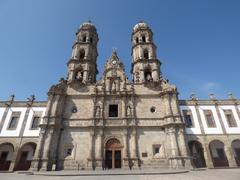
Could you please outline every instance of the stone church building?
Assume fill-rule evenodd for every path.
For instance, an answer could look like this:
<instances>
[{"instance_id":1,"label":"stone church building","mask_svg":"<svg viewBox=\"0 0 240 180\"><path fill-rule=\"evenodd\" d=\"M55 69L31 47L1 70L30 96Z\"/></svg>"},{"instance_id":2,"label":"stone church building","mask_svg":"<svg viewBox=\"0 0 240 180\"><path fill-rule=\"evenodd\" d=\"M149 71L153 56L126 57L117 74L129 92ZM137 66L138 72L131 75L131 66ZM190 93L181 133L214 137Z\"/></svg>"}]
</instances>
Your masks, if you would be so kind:
<instances>
[{"instance_id":1,"label":"stone church building","mask_svg":"<svg viewBox=\"0 0 240 180\"><path fill-rule=\"evenodd\" d=\"M161 62L156 55L157 48L154 42L152 30L146 23L140 22L134 26L131 37L132 49L132 61L131 70L132 80L128 79L122 62L115 50L105 64L104 71L99 80L95 79L98 73L97 64L98 50L97 52L98 35L95 27L90 21L82 24L76 34L76 40L72 48L72 54L67 63L68 74L65 79L61 78L58 84L52 86L48 92L48 101L38 101L32 96L26 101L15 101L12 95L8 101L0 101L0 170L4 171L27 170L58 170L67 169L82 170L86 169L139 168L161 168L240 167L240 102L230 94L229 99L223 100L215 99L213 94L209 100L198 100L193 94L189 100L179 100L177 88L161 75Z\"/></svg>"}]
</instances>

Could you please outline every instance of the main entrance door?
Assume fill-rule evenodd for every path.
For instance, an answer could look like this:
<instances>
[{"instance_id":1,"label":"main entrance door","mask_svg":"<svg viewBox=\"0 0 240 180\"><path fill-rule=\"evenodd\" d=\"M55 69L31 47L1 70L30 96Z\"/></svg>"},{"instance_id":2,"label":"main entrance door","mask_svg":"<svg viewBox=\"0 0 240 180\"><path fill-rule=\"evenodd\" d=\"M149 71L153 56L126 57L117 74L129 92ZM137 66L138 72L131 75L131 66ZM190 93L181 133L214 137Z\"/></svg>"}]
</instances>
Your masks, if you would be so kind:
<instances>
[{"instance_id":1,"label":"main entrance door","mask_svg":"<svg viewBox=\"0 0 240 180\"><path fill-rule=\"evenodd\" d=\"M110 169L115 168L121 168L121 160L122 162L121 155L121 149L122 147L118 139L113 138L113 139L108 140L106 144L105 160L106 168Z\"/></svg>"}]
</instances>

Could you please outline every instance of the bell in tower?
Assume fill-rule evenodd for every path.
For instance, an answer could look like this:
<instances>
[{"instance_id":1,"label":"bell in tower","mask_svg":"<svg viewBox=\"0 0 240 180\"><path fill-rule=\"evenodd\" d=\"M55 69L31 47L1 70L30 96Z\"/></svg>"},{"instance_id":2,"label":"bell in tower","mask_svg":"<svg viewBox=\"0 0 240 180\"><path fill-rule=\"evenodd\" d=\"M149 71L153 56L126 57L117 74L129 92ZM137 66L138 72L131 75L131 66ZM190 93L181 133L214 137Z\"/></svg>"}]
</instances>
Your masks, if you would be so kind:
<instances>
[{"instance_id":1,"label":"bell in tower","mask_svg":"<svg viewBox=\"0 0 240 180\"><path fill-rule=\"evenodd\" d=\"M98 54L97 49L98 35L95 26L89 21L90 22L83 23L80 27L78 31L76 33L76 40L72 48L72 54L71 58L68 63L68 83L78 82L83 83L95 83L96 81L96 76L98 73L97 66L96 62Z\"/></svg>"},{"instance_id":2,"label":"bell in tower","mask_svg":"<svg viewBox=\"0 0 240 180\"><path fill-rule=\"evenodd\" d=\"M156 50L157 48L153 42L153 34L151 30L147 24L143 22L139 22L141 23L136 24L133 29L131 41L132 41L132 68L131 72L135 83L156 82L160 81L160 67L161 63L160 62L157 58Z\"/></svg>"}]
</instances>

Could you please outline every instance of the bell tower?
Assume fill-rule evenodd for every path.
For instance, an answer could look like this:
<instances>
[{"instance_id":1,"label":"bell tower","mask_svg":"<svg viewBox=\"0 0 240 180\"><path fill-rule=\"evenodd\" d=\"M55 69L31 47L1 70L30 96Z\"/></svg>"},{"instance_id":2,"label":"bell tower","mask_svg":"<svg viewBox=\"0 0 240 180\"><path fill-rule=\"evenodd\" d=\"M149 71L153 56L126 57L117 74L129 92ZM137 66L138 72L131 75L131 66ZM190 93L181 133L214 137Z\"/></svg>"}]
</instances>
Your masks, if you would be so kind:
<instances>
[{"instance_id":1,"label":"bell tower","mask_svg":"<svg viewBox=\"0 0 240 180\"><path fill-rule=\"evenodd\" d=\"M96 76L98 73L97 66L97 62L96 64L98 54L97 49L98 35L95 27L90 21L82 24L76 33L76 40L72 48L72 54L71 58L67 64L68 66L68 75L67 79L68 83L70 83L77 82L86 84L87 83L95 83L96 81Z\"/></svg>"},{"instance_id":2,"label":"bell tower","mask_svg":"<svg viewBox=\"0 0 240 180\"><path fill-rule=\"evenodd\" d=\"M160 79L160 67L161 63L160 62L157 58L156 50L157 48L153 42L153 34L151 30L147 24L143 22L140 22L134 26L131 39L132 43L132 69L131 71L134 82L137 83L158 82Z\"/></svg>"}]
</instances>

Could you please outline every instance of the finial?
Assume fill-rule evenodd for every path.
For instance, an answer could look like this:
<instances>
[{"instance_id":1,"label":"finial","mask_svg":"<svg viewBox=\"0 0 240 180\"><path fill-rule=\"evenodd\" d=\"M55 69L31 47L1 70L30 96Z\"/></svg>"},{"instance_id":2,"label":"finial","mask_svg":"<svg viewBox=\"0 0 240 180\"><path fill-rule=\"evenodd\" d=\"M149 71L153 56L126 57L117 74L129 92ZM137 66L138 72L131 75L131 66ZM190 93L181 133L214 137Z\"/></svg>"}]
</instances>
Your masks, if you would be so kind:
<instances>
[{"instance_id":1,"label":"finial","mask_svg":"<svg viewBox=\"0 0 240 180\"><path fill-rule=\"evenodd\" d=\"M62 76L59 80L59 83L65 83L66 81Z\"/></svg>"},{"instance_id":2,"label":"finial","mask_svg":"<svg viewBox=\"0 0 240 180\"><path fill-rule=\"evenodd\" d=\"M216 100L215 96L212 92L211 94L209 94L211 100Z\"/></svg>"},{"instance_id":3,"label":"finial","mask_svg":"<svg viewBox=\"0 0 240 180\"><path fill-rule=\"evenodd\" d=\"M35 95L34 94L32 95L28 98L26 99L30 102L33 102L35 99Z\"/></svg>"},{"instance_id":4,"label":"finial","mask_svg":"<svg viewBox=\"0 0 240 180\"><path fill-rule=\"evenodd\" d=\"M34 94L32 95L28 98L26 99L28 100L27 104L29 107L32 106L32 105L35 100L36 99Z\"/></svg>"},{"instance_id":5,"label":"finial","mask_svg":"<svg viewBox=\"0 0 240 180\"><path fill-rule=\"evenodd\" d=\"M13 104L15 97L15 95L14 94L10 95L10 96L7 103L6 104L8 107L11 106L12 102Z\"/></svg>"},{"instance_id":6,"label":"finial","mask_svg":"<svg viewBox=\"0 0 240 180\"><path fill-rule=\"evenodd\" d=\"M231 100L235 100L236 99L233 94L234 93L230 92L228 94L228 98Z\"/></svg>"},{"instance_id":7,"label":"finial","mask_svg":"<svg viewBox=\"0 0 240 180\"><path fill-rule=\"evenodd\" d=\"M10 95L9 100L9 101L13 102L15 98L15 95L14 94Z\"/></svg>"},{"instance_id":8,"label":"finial","mask_svg":"<svg viewBox=\"0 0 240 180\"><path fill-rule=\"evenodd\" d=\"M90 16L89 15L88 20L87 22L92 23L92 17Z\"/></svg>"},{"instance_id":9,"label":"finial","mask_svg":"<svg viewBox=\"0 0 240 180\"><path fill-rule=\"evenodd\" d=\"M117 52L117 48L116 47L112 47L112 52L115 53Z\"/></svg>"},{"instance_id":10,"label":"finial","mask_svg":"<svg viewBox=\"0 0 240 180\"><path fill-rule=\"evenodd\" d=\"M194 93L193 92L190 96L190 99L193 100L197 100L196 94Z\"/></svg>"}]
</instances>

